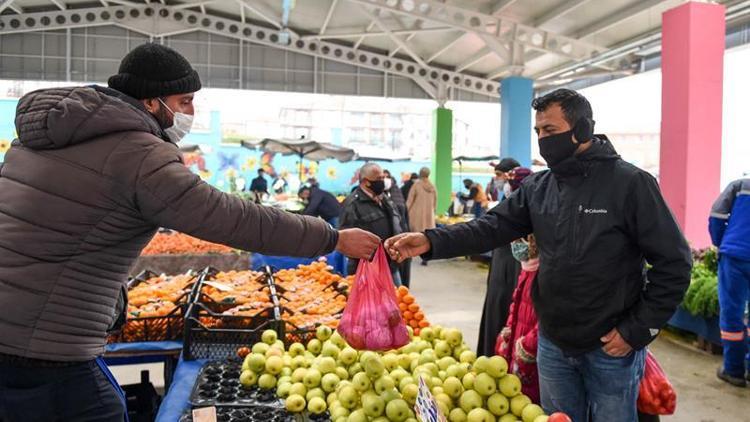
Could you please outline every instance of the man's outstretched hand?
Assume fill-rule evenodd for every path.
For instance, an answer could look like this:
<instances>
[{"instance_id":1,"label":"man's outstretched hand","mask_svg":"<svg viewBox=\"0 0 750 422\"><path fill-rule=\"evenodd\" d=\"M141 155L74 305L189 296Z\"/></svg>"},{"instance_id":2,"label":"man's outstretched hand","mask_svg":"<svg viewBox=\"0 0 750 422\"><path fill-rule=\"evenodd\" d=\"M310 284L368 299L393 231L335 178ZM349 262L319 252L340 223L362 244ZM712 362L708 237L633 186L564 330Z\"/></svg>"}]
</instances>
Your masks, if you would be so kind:
<instances>
[{"instance_id":1,"label":"man's outstretched hand","mask_svg":"<svg viewBox=\"0 0 750 422\"><path fill-rule=\"evenodd\" d=\"M385 249L394 261L400 263L407 259L427 253L432 248L428 238L422 233L403 233L390 238L385 241Z\"/></svg>"},{"instance_id":2,"label":"man's outstretched hand","mask_svg":"<svg viewBox=\"0 0 750 422\"><path fill-rule=\"evenodd\" d=\"M369 259L373 256L380 244L380 238L373 234L364 230L356 228L340 230L336 250L349 258L362 259Z\"/></svg>"}]
</instances>

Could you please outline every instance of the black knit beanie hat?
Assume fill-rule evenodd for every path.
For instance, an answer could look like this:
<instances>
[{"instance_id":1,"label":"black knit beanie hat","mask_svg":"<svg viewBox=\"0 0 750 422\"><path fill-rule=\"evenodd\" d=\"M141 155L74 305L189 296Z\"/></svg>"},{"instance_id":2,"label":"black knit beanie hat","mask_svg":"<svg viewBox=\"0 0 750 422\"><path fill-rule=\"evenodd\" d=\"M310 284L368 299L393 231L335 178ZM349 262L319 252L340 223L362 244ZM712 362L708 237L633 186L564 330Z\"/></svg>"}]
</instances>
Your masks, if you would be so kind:
<instances>
[{"instance_id":1,"label":"black knit beanie hat","mask_svg":"<svg viewBox=\"0 0 750 422\"><path fill-rule=\"evenodd\" d=\"M110 77L108 81L109 87L137 99L144 99L196 92L201 89L201 82L198 74L184 57L173 49L156 43L146 43L135 48L124 57L121 63L117 74Z\"/></svg>"}]
</instances>

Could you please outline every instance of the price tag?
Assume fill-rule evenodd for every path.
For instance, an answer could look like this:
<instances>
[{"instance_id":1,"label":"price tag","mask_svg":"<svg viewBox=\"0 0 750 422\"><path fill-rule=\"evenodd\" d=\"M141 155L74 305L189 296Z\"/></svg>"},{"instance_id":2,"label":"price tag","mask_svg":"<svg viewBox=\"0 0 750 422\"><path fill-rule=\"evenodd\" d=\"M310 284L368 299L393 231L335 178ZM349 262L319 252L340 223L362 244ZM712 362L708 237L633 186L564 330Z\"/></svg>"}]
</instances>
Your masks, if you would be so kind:
<instances>
[{"instance_id":1,"label":"price tag","mask_svg":"<svg viewBox=\"0 0 750 422\"><path fill-rule=\"evenodd\" d=\"M429 389L423 378L420 376L418 380L418 393L415 406L415 410L418 420L425 422L447 422L446 417L442 413L438 406L436 401Z\"/></svg>"},{"instance_id":2,"label":"price tag","mask_svg":"<svg viewBox=\"0 0 750 422\"><path fill-rule=\"evenodd\" d=\"M204 284L215 288L218 290L225 292L230 292L234 290L233 288L221 283L213 281L204 281Z\"/></svg>"},{"instance_id":3,"label":"price tag","mask_svg":"<svg viewBox=\"0 0 750 422\"><path fill-rule=\"evenodd\" d=\"M212 406L213 407L208 407L193 409L192 414L194 422L217 422L216 408Z\"/></svg>"}]
</instances>

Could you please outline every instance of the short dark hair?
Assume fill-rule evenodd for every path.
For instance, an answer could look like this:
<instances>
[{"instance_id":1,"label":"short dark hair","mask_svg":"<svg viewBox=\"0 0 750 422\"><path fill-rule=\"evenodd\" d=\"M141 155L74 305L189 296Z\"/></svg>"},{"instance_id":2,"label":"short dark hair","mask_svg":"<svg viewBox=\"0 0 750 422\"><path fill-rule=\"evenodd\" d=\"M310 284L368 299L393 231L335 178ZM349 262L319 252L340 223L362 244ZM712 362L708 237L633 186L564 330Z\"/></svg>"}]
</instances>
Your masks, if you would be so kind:
<instances>
[{"instance_id":1,"label":"short dark hair","mask_svg":"<svg viewBox=\"0 0 750 422\"><path fill-rule=\"evenodd\" d=\"M499 171L504 173L512 170L517 167L520 167L520 163L513 158L509 157L502 159L494 168L495 171Z\"/></svg>"},{"instance_id":2,"label":"short dark hair","mask_svg":"<svg viewBox=\"0 0 750 422\"><path fill-rule=\"evenodd\" d=\"M469 185L473 185L473 180L471 179L464 179L463 182L464 185L469 184Z\"/></svg>"},{"instance_id":3,"label":"short dark hair","mask_svg":"<svg viewBox=\"0 0 750 422\"><path fill-rule=\"evenodd\" d=\"M416 173L411 173L410 178L410 180L415 180L419 178L418 174Z\"/></svg>"},{"instance_id":4,"label":"short dark hair","mask_svg":"<svg viewBox=\"0 0 750 422\"><path fill-rule=\"evenodd\" d=\"M259 168L257 172L258 172L259 175L261 172L265 172L266 171L262 168Z\"/></svg>"},{"instance_id":5,"label":"short dark hair","mask_svg":"<svg viewBox=\"0 0 750 422\"><path fill-rule=\"evenodd\" d=\"M584 96L573 90L562 88L553 91L540 97L536 98L532 101L532 108L538 112L544 111L553 104L559 104L563 112L566 121L573 128L579 119L583 117L593 119L593 114L591 106L589 102Z\"/></svg>"}]
</instances>

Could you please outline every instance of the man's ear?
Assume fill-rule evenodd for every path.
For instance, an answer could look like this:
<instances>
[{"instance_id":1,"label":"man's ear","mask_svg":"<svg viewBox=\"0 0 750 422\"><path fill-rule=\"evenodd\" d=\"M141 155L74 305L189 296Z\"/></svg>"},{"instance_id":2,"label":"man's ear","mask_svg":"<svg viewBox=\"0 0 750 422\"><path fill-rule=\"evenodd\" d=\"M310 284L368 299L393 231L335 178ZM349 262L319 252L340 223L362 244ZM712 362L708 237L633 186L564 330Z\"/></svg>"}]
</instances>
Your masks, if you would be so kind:
<instances>
[{"instance_id":1,"label":"man's ear","mask_svg":"<svg viewBox=\"0 0 750 422\"><path fill-rule=\"evenodd\" d=\"M148 112L153 114L157 113L160 107L160 103L157 99L153 98L149 99L145 99L141 100L144 106Z\"/></svg>"}]
</instances>

